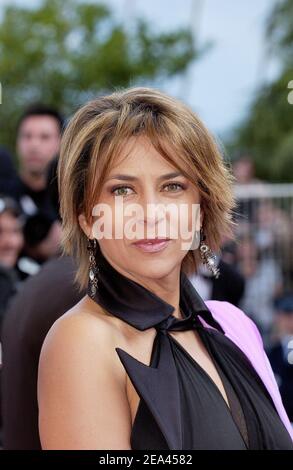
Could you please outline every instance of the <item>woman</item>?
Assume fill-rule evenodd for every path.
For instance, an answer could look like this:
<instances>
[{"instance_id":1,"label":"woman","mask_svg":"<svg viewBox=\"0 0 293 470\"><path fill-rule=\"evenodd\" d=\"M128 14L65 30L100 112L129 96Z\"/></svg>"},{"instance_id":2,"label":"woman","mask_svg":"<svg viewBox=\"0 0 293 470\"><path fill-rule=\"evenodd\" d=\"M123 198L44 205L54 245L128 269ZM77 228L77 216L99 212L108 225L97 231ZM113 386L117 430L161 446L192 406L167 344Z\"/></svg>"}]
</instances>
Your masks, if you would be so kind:
<instances>
[{"instance_id":1,"label":"woman","mask_svg":"<svg viewBox=\"0 0 293 470\"><path fill-rule=\"evenodd\" d=\"M38 382L39 430L43 449L292 449L290 425L282 404L278 390L254 325L242 311L226 302L203 302L187 277L203 260L218 277L211 250L219 250L222 236L233 236L231 211L236 206L232 193L232 179L210 134L193 112L180 102L156 90L148 88L129 88L89 102L74 115L64 134L58 169L64 250L78 259L77 279L81 287L88 286L87 295L53 325L44 342L40 358Z\"/></svg>"}]
</instances>

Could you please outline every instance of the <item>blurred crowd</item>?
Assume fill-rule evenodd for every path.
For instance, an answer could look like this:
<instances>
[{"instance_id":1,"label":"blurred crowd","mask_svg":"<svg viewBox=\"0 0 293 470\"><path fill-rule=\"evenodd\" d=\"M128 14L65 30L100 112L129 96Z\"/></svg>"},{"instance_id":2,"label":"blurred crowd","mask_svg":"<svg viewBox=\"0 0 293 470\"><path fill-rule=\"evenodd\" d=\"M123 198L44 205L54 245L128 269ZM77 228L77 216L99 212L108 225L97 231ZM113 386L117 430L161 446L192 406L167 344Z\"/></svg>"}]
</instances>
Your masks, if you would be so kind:
<instances>
[{"instance_id":1,"label":"blurred crowd","mask_svg":"<svg viewBox=\"0 0 293 470\"><path fill-rule=\"evenodd\" d=\"M52 257L58 255L60 248L61 225L58 210L57 182L55 176L57 157L59 150L62 129L64 124L62 116L55 110L42 105L35 105L25 111L19 120L17 128L16 153L18 157L18 170L13 158L5 149L0 147L0 271L0 314L3 315L9 300L17 290L23 280L38 273L43 263Z\"/></svg>"},{"instance_id":2,"label":"blurred crowd","mask_svg":"<svg viewBox=\"0 0 293 470\"><path fill-rule=\"evenodd\" d=\"M38 448L36 382L39 353L44 338L52 323L82 296L73 287L74 260L60 259L61 223L58 208L58 190L56 170L62 132L65 124L60 111L41 104L29 108L20 116L16 131L16 159L5 149L0 147L0 328L3 359L1 373L1 393L4 448ZM293 349L293 289L292 237L293 202L285 207L268 198L242 198L238 202L238 206L234 216L237 223L235 241L223 240L222 252L216 258L221 274L218 279L213 278L203 265L191 279L202 298L228 301L242 309L254 320L260 331L278 382L289 417L293 422L293 367L290 354ZM248 191L251 185L265 185L255 177L253 161L249 154L242 154L231 164L237 185Z\"/></svg>"}]
</instances>

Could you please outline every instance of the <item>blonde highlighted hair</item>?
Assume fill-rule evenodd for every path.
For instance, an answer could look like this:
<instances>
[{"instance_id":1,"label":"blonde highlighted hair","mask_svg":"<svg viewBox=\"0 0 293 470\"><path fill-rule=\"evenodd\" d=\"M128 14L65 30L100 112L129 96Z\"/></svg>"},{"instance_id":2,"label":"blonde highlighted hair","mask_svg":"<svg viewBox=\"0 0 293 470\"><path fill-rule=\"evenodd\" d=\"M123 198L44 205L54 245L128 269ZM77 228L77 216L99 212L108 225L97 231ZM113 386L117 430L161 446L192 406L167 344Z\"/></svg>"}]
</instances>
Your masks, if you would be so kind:
<instances>
[{"instance_id":1,"label":"blonde highlighted hair","mask_svg":"<svg viewBox=\"0 0 293 470\"><path fill-rule=\"evenodd\" d=\"M76 279L81 289L86 287L88 280L88 262L87 239L78 222L78 215L83 213L90 222L92 209L96 203L100 190L116 156L122 149L126 139L142 135L148 137L157 151L198 187L201 199L201 208L204 212L203 226L207 244L215 251L220 252L223 237L234 238L233 227L233 212L236 205L233 193L234 178L218 147L214 138L195 113L180 101L156 89L144 87L133 87L113 92L90 101L80 108L71 119L62 138L60 155L58 165L58 179L60 203L60 213L62 220L63 231L62 242L63 252L76 258L78 266ZM196 272L200 260L199 249L188 251L183 261L182 268L186 273Z\"/></svg>"}]
</instances>

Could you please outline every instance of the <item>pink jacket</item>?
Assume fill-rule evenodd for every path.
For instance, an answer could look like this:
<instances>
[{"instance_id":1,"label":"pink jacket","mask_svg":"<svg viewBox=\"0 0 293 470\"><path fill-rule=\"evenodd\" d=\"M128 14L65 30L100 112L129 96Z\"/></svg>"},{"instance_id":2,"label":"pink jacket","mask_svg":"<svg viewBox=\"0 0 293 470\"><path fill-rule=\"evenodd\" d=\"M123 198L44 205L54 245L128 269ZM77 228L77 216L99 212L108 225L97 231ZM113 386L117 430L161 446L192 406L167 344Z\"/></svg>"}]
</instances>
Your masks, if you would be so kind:
<instances>
[{"instance_id":1,"label":"pink jacket","mask_svg":"<svg viewBox=\"0 0 293 470\"><path fill-rule=\"evenodd\" d=\"M255 324L242 310L230 303L223 301L210 300L205 302L212 314L222 327L225 332L225 335L231 339L245 354L251 362L256 371L259 375L270 394L274 402L280 417L293 440L293 429L283 405L279 390L270 364L267 356L264 350L261 336ZM205 326L210 327L202 318L201 321Z\"/></svg>"}]
</instances>

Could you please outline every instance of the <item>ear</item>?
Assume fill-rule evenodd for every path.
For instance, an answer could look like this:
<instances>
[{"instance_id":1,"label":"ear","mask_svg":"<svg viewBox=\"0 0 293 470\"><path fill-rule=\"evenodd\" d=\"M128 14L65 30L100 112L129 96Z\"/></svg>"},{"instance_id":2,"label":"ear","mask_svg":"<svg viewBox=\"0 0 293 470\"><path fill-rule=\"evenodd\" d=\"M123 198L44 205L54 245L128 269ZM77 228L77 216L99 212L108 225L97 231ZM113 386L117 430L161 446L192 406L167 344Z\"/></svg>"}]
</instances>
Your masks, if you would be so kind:
<instances>
[{"instance_id":1,"label":"ear","mask_svg":"<svg viewBox=\"0 0 293 470\"><path fill-rule=\"evenodd\" d=\"M88 223L84 214L79 214L78 217L78 221L81 228L85 234L88 238L91 238L91 227Z\"/></svg>"}]
</instances>

